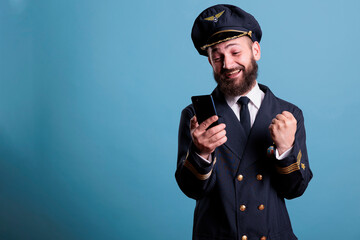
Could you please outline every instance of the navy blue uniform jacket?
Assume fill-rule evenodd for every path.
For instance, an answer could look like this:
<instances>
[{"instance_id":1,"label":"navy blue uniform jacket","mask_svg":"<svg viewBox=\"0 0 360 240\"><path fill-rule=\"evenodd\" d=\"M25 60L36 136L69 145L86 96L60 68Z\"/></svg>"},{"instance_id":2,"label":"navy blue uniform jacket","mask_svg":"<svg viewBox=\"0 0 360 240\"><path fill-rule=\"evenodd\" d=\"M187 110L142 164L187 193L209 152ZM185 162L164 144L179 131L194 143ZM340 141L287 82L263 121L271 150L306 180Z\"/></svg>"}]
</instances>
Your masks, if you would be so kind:
<instances>
[{"instance_id":1,"label":"navy blue uniform jacket","mask_svg":"<svg viewBox=\"0 0 360 240\"><path fill-rule=\"evenodd\" d=\"M187 196L196 200L196 205L194 215L193 240L236 240L247 239L288 240L297 239L293 232L287 210L285 205L284 198L290 199L302 196L312 176L308 160L304 122L302 111L294 105L278 98L265 86L258 84L265 95L248 138L245 135L242 126L232 110L227 104L223 95L217 87L212 93L219 118L219 123L226 123L227 142L214 150L212 163L207 163L197 156L190 133L190 120L195 114L191 104L182 111L179 130L177 167L175 175L178 185ZM282 160L275 159L274 155L269 156L266 151L273 143L268 127L274 117L284 111L292 112L297 121L297 128L294 145L288 157Z\"/></svg>"}]
</instances>

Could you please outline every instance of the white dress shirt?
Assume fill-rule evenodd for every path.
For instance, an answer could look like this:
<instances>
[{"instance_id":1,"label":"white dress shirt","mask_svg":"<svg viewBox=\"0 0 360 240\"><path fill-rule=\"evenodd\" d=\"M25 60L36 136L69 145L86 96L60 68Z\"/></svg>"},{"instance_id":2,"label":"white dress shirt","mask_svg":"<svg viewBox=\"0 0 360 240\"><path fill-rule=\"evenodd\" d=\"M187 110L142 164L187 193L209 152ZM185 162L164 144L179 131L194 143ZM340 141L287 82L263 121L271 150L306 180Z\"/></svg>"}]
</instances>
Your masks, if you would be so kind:
<instances>
[{"instance_id":1,"label":"white dress shirt","mask_svg":"<svg viewBox=\"0 0 360 240\"><path fill-rule=\"evenodd\" d=\"M259 87L257 81L255 85L245 96L249 98L250 100L248 104L248 107L250 115L250 119L251 127L252 127L254 123L262 102L265 96L265 94ZM240 115L241 105L237 103L237 102L241 96L225 96L226 101L229 106L234 112L236 116L239 120L240 122ZM275 152L275 157L279 160L281 160L288 156L292 147L285 152L281 155L279 155L277 148ZM198 156L202 158L205 162L211 163L212 161L212 156L210 153L209 158L210 159L206 159L202 157L198 154Z\"/></svg>"},{"instance_id":2,"label":"white dress shirt","mask_svg":"<svg viewBox=\"0 0 360 240\"><path fill-rule=\"evenodd\" d=\"M259 87L258 83L256 81L256 85L251 89L249 93L244 95L250 99L248 106L250 117L251 128L253 125L259 109L264 98L265 94ZM237 97L229 96L225 96L226 101L229 106L234 112L240 122L240 115L241 105L237 103L241 96L235 96Z\"/></svg>"}]
</instances>

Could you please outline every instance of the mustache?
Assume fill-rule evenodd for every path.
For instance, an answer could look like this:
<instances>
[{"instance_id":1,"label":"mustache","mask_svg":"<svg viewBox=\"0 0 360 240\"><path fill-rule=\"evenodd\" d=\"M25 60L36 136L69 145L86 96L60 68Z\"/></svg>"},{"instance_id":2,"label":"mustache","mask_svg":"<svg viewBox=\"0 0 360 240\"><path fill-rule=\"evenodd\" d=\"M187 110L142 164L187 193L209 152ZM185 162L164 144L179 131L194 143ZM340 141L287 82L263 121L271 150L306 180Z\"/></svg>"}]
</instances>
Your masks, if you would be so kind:
<instances>
[{"instance_id":1,"label":"mustache","mask_svg":"<svg viewBox=\"0 0 360 240\"><path fill-rule=\"evenodd\" d=\"M238 71L240 70L245 71L245 67L243 65L239 65L239 66L235 68L229 69L222 68L220 72L222 74L226 74L234 71Z\"/></svg>"}]
</instances>

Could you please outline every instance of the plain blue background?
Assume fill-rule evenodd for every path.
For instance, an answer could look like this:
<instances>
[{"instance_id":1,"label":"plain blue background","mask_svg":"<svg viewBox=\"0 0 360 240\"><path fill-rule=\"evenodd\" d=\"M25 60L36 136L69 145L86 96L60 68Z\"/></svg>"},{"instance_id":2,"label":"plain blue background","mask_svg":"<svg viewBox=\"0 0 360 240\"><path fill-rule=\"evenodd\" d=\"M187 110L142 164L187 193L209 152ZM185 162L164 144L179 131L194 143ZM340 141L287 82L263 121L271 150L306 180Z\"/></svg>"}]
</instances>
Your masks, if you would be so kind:
<instances>
[{"instance_id":1,"label":"plain blue background","mask_svg":"<svg viewBox=\"0 0 360 240\"><path fill-rule=\"evenodd\" d=\"M182 194L175 182L178 125L182 108L189 104L191 96L210 93L215 86L210 66L206 58L198 55L191 42L190 33L193 21L203 9L221 2L215 1L183 1L49 0L0 0L0 240L23 239L127 239L182 240L191 238L194 201ZM275 94L299 106L304 112L310 161L314 176L305 194L300 198L287 202L294 230L300 239L360 239L360 197L359 154L360 150L359 77L360 2L356 0L331 0L273 1L227 1L241 7L254 15L263 29L262 58L259 63L259 82L268 85Z\"/></svg>"}]
</instances>

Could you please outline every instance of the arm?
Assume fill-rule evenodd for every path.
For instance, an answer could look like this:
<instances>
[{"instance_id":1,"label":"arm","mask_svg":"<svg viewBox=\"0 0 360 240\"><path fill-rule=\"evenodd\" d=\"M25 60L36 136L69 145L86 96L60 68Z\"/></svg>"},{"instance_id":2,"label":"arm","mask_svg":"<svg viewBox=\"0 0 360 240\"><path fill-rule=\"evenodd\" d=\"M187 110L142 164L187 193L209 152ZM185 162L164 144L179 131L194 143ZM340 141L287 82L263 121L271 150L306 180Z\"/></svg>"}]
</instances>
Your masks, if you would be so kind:
<instances>
[{"instance_id":1,"label":"arm","mask_svg":"<svg viewBox=\"0 0 360 240\"><path fill-rule=\"evenodd\" d=\"M182 111L179 129L178 144L178 152L177 167L175 175L178 184L180 188L189 198L200 199L210 191L214 185L216 179L216 175L213 169L216 162L216 158L213 158L212 162L207 162L199 156L201 156L207 159L210 154L213 153L216 147L226 141L225 132L225 125L221 124L210 129L206 130L206 126L217 120L211 119L206 120L199 126L194 117L194 112L192 108L188 107Z\"/></svg>"},{"instance_id":2,"label":"arm","mask_svg":"<svg viewBox=\"0 0 360 240\"><path fill-rule=\"evenodd\" d=\"M284 112L276 117L282 124L273 120L273 121L269 128L274 141L277 147L280 146L279 152L285 151L289 145L290 141L292 144L292 148L287 157L286 157L280 161L274 160L276 171L276 182L275 180L276 187L281 195L286 198L289 199L295 198L301 196L307 188L308 184L312 177L312 173L309 164L306 145L306 137L303 114L299 108L294 112L295 118L290 112ZM295 121L294 130L291 130L293 122L291 121ZM286 135L280 136L286 132L288 134L287 138Z\"/></svg>"}]
</instances>

